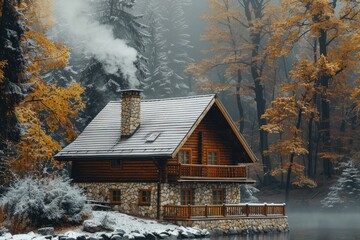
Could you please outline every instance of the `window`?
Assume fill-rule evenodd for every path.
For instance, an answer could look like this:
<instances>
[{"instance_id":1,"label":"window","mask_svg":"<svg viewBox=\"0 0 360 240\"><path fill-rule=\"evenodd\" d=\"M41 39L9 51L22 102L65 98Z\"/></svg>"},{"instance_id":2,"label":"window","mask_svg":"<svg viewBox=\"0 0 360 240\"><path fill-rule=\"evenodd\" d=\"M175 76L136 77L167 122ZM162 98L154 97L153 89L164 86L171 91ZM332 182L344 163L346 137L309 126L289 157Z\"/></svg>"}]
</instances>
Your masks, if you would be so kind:
<instances>
[{"instance_id":1,"label":"window","mask_svg":"<svg viewBox=\"0 0 360 240\"><path fill-rule=\"evenodd\" d=\"M114 168L120 168L121 166L121 160L112 160L111 163L111 167Z\"/></svg>"},{"instance_id":2,"label":"window","mask_svg":"<svg viewBox=\"0 0 360 240\"><path fill-rule=\"evenodd\" d=\"M181 205L193 205L194 203L194 198L193 189L181 189Z\"/></svg>"},{"instance_id":3,"label":"window","mask_svg":"<svg viewBox=\"0 0 360 240\"><path fill-rule=\"evenodd\" d=\"M140 190L140 200L139 205L150 205L151 203L151 190Z\"/></svg>"},{"instance_id":4,"label":"window","mask_svg":"<svg viewBox=\"0 0 360 240\"><path fill-rule=\"evenodd\" d=\"M214 205L217 205L225 203L224 200L224 193L225 193L224 189L213 189L213 195L212 193L213 200L214 201L212 201Z\"/></svg>"},{"instance_id":5,"label":"window","mask_svg":"<svg viewBox=\"0 0 360 240\"><path fill-rule=\"evenodd\" d=\"M190 164L191 162L191 149L183 149L179 151L178 155L179 163L186 164Z\"/></svg>"},{"instance_id":6,"label":"window","mask_svg":"<svg viewBox=\"0 0 360 240\"><path fill-rule=\"evenodd\" d=\"M110 203L116 204L120 204L121 202L121 191L119 190L110 190Z\"/></svg>"},{"instance_id":7,"label":"window","mask_svg":"<svg viewBox=\"0 0 360 240\"><path fill-rule=\"evenodd\" d=\"M219 154L217 150L209 150L207 153L207 161L208 165L214 165L218 164L219 156Z\"/></svg>"}]
</instances>

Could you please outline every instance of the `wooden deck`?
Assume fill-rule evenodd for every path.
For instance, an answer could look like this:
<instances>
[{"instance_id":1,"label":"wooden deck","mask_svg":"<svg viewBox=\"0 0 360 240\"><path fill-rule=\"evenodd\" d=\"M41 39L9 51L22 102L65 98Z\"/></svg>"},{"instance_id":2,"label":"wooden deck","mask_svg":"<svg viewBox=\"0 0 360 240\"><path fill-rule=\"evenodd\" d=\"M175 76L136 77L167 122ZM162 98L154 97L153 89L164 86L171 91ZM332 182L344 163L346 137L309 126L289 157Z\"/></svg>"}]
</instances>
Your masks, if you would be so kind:
<instances>
[{"instance_id":1,"label":"wooden deck","mask_svg":"<svg viewBox=\"0 0 360 240\"><path fill-rule=\"evenodd\" d=\"M220 218L218 219L227 218L235 218L258 217L278 217L285 216L285 204L265 204L235 204L213 205L168 205L164 206L164 213L163 218L166 220L182 220L207 219Z\"/></svg>"},{"instance_id":2,"label":"wooden deck","mask_svg":"<svg viewBox=\"0 0 360 240\"><path fill-rule=\"evenodd\" d=\"M200 179L232 179L247 180L247 167L244 165L211 165L189 164L169 164L167 167L168 180L172 180L189 179L193 180Z\"/></svg>"}]
</instances>

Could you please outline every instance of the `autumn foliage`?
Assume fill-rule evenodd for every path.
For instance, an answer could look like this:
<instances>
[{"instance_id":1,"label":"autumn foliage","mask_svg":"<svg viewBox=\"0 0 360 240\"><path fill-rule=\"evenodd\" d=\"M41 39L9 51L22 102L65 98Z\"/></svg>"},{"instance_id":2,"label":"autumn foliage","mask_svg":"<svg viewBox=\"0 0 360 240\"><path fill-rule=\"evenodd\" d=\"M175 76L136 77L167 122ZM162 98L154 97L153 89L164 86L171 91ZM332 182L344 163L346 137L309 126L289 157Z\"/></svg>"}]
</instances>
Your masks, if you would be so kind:
<instances>
[{"instance_id":1,"label":"autumn foliage","mask_svg":"<svg viewBox=\"0 0 360 240\"><path fill-rule=\"evenodd\" d=\"M26 60L26 81L24 84L27 90L26 97L15 107L15 112L20 125L21 133L20 141L17 143L16 148L17 153L16 157L9 160L11 172L16 175L33 174L42 174L47 171L52 172L62 167L58 162L53 161L53 154L61 149L60 140L68 142L74 139L77 135L75 126L72 120L76 118L79 111L84 107L81 97L83 90L79 83L73 83L66 87L59 87L53 84L49 84L43 79L43 75L51 70L63 68L67 66L69 55L69 49L61 43L55 43L47 37L46 32L54 23L52 16L52 0L27 0L21 2L14 7L21 13L19 21L24 22L26 26L26 30L21 39L22 52L23 56ZM0 80L4 79L4 75L1 70L7 61L0 62Z\"/></svg>"}]
</instances>

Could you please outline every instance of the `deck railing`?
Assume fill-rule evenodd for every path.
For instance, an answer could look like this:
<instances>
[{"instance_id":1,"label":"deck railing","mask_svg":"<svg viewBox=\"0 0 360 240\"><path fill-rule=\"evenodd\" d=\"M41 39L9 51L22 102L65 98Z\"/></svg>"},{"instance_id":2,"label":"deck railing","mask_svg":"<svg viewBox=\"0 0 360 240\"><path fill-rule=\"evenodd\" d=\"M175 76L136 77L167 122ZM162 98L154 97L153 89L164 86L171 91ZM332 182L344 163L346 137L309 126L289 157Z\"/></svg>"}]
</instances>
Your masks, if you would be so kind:
<instances>
[{"instance_id":1,"label":"deck railing","mask_svg":"<svg viewBox=\"0 0 360 240\"><path fill-rule=\"evenodd\" d=\"M167 171L170 178L197 178L220 179L224 179L228 178L232 179L235 178L242 179L246 179L247 175L247 171L246 166L242 165L211 165L189 164L169 164Z\"/></svg>"},{"instance_id":2,"label":"deck railing","mask_svg":"<svg viewBox=\"0 0 360 240\"><path fill-rule=\"evenodd\" d=\"M285 216L285 204L269 204L265 203L263 204L234 204L212 205L168 205L164 206L164 219L173 220L199 219L204 218L226 218L224 217L232 218L255 217L264 217Z\"/></svg>"}]
</instances>

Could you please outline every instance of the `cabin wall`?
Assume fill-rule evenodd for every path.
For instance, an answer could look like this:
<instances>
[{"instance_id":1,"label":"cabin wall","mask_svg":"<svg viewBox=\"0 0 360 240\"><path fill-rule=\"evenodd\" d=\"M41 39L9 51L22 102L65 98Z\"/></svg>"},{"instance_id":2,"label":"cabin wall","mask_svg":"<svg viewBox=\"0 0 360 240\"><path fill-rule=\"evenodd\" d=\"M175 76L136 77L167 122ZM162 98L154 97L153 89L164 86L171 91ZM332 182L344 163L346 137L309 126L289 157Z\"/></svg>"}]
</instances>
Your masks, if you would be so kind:
<instances>
[{"instance_id":1,"label":"cabin wall","mask_svg":"<svg viewBox=\"0 0 360 240\"><path fill-rule=\"evenodd\" d=\"M127 183L114 183L116 182L108 183L91 182L87 183L76 183L76 185L84 189L88 199L95 200L95 201L111 203L110 199L112 190L120 190L121 194L121 200L120 204L112 204L113 209L128 214L156 218L157 214L157 183L139 183L135 182ZM151 190L151 204L146 206L140 204L140 190Z\"/></svg>"},{"instance_id":2,"label":"cabin wall","mask_svg":"<svg viewBox=\"0 0 360 240\"><path fill-rule=\"evenodd\" d=\"M218 165L231 165L235 164L234 144L230 140L223 128L219 128L219 120L221 119L216 119L213 114L207 114L197 127L183 146L182 149L191 149L191 164L207 164L207 150L217 150L219 153L219 158ZM168 163L172 164L178 163L178 156L177 156Z\"/></svg>"},{"instance_id":3,"label":"cabin wall","mask_svg":"<svg viewBox=\"0 0 360 240\"><path fill-rule=\"evenodd\" d=\"M92 182L86 183L74 183L78 186L84 189L88 199L103 202L111 203L111 190L121 190L121 202L117 204L113 204L113 209L124 213L141 216L156 218L157 214L157 199L158 183L142 183L130 182L126 183L114 182L110 183ZM177 205L181 204L181 189L192 189L194 196L194 205L212 205L212 189L224 189L225 193L225 204L240 204L240 183L162 183L160 186L161 199L160 200L160 214L162 215L164 205ZM142 206L139 199L141 190L151 190L151 204L147 206Z\"/></svg>"},{"instance_id":4,"label":"cabin wall","mask_svg":"<svg viewBox=\"0 0 360 240\"><path fill-rule=\"evenodd\" d=\"M158 181L158 177L157 166L153 160L142 161L134 160L120 160L120 167L112 167L111 160L100 160L98 161L73 161L72 166L72 177L75 182L135 182L133 181L142 182L154 182Z\"/></svg>"}]
</instances>

